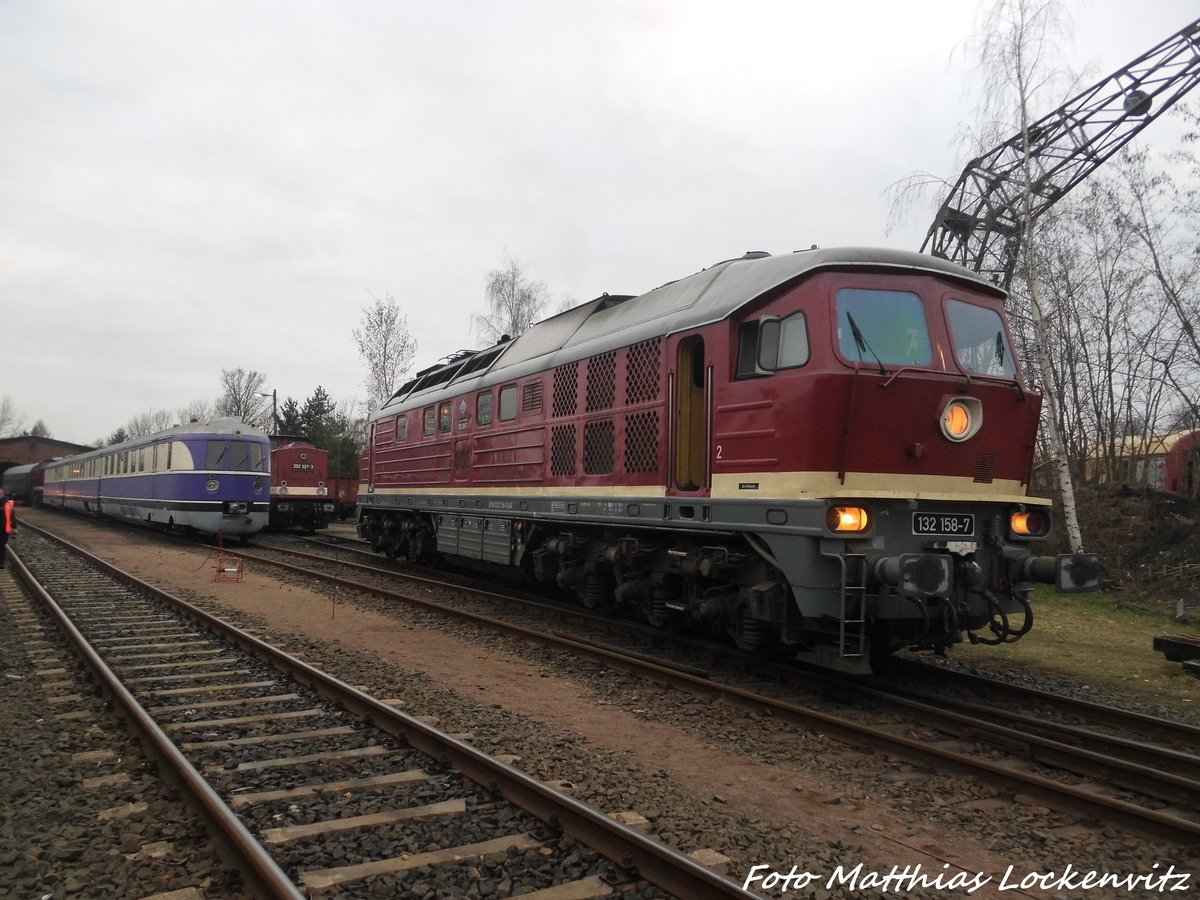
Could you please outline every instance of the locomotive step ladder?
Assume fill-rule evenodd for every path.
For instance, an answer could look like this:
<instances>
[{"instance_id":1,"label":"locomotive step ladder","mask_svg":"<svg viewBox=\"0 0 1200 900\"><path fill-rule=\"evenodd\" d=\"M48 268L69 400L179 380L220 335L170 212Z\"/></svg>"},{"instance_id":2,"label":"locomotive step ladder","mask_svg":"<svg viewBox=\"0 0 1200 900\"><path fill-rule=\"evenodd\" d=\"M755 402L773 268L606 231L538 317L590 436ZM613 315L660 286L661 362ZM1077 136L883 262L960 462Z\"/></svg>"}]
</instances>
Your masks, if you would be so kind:
<instances>
[{"instance_id":1,"label":"locomotive step ladder","mask_svg":"<svg viewBox=\"0 0 1200 900\"><path fill-rule=\"evenodd\" d=\"M868 646L866 610L867 588L866 579L867 567L865 554L839 554L840 570L839 655L843 658L861 658L866 655Z\"/></svg>"}]
</instances>

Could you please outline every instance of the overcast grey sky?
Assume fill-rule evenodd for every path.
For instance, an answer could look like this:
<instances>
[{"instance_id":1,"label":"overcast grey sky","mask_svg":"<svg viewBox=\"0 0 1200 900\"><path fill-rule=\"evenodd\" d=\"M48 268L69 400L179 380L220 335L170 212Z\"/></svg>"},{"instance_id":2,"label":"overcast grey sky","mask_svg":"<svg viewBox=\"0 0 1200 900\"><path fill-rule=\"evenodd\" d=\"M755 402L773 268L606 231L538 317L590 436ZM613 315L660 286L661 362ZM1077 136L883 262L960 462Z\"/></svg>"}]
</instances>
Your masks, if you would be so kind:
<instances>
[{"instance_id":1,"label":"overcast grey sky","mask_svg":"<svg viewBox=\"0 0 1200 900\"><path fill-rule=\"evenodd\" d=\"M221 369L241 367L267 372L267 387L301 402L321 384L338 403L365 399L364 370L350 334L373 296L394 295L419 343L418 368L475 342L469 316L483 311L483 278L510 253L549 288L553 306L609 293L638 293L750 249L786 252L814 244L919 247L932 207L888 233L888 185L918 169L955 179L964 159L954 142L973 118L972 67L963 45L975 26L976 5L968 0L822 3L688 0L425 2L222 2L0 0L0 396L9 395L27 427L41 418L55 438L85 443L106 435L142 411L217 397ZM1063 47L1063 64L1101 78L1180 28L1195 15L1195 0L1068 0L1074 41ZM1140 140L1157 148L1155 137L1159 121Z\"/></svg>"}]
</instances>

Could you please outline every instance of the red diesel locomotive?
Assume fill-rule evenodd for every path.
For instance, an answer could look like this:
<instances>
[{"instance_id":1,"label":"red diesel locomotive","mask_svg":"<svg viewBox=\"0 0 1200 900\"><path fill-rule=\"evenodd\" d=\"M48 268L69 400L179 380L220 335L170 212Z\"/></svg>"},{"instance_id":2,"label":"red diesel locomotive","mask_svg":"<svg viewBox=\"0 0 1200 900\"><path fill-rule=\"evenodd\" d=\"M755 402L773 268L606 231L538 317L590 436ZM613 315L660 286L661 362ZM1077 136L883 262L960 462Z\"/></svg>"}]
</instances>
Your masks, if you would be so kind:
<instances>
[{"instance_id":1,"label":"red diesel locomotive","mask_svg":"<svg viewBox=\"0 0 1200 900\"><path fill-rule=\"evenodd\" d=\"M1032 582L1056 583L1061 590L1091 590L1098 584L1099 561L1092 555L1036 557L1030 546L1050 531L1050 501L1027 496L1041 398L1023 387L1004 314L1004 292L957 265L912 252L853 248L816 250L787 255L747 254L636 297L604 296L541 322L511 342L459 355L406 383L373 417L359 493L359 531L379 552L418 561L441 555L518 568L535 581L558 583L590 608L635 610L656 625L700 625L729 634L744 648L784 647L800 658L858 672L900 647L942 650L964 638L991 643L1018 639L1032 625Z\"/></svg>"},{"instance_id":2,"label":"red diesel locomotive","mask_svg":"<svg viewBox=\"0 0 1200 900\"><path fill-rule=\"evenodd\" d=\"M328 489L328 452L306 441L274 435L271 439L271 478L269 527L274 530L297 530L310 532L327 527L334 509L334 503Z\"/></svg>"}]
</instances>

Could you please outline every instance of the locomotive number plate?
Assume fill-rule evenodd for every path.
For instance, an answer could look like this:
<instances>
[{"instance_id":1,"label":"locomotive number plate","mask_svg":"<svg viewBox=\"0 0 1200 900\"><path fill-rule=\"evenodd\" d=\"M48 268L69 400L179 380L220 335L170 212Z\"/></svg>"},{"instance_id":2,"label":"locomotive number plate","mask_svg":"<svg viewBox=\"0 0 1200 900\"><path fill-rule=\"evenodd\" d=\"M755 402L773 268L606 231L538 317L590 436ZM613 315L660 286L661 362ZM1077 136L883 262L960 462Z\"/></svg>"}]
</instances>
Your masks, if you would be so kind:
<instances>
[{"instance_id":1,"label":"locomotive number plate","mask_svg":"<svg viewBox=\"0 0 1200 900\"><path fill-rule=\"evenodd\" d=\"M940 535L969 536L975 533L975 520L972 514L959 514L916 512L913 516L913 533L920 535Z\"/></svg>"}]
</instances>

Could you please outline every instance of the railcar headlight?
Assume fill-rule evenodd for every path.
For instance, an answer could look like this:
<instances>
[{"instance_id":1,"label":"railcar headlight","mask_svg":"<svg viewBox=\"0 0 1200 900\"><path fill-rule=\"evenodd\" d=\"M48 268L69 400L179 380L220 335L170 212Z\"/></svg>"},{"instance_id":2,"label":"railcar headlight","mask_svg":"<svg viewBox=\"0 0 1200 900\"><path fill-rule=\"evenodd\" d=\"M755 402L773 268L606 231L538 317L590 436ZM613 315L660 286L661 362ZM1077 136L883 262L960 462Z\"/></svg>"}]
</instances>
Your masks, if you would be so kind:
<instances>
[{"instance_id":1,"label":"railcar headlight","mask_svg":"<svg viewBox=\"0 0 1200 900\"><path fill-rule=\"evenodd\" d=\"M1024 537L1042 537L1048 534L1050 526L1049 516L1043 511L1039 510L1013 512L1010 517L1010 529L1014 535Z\"/></svg>"},{"instance_id":2,"label":"railcar headlight","mask_svg":"<svg viewBox=\"0 0 1200 900\"><path fill-rule=\"evenodd\" d=\"M211 478L206 481L205 486L206 490L211 493L214 493L219 490L220 484L216 478Z\"/></svg>"},{"instance_id":3,"label":"railcar headlight","mask_svg":"<svg viewBox=\"0 0 1200 900\"><path fill-rule=\"evenodd\" d=\"M861 533L866 531L870 524L870 517L868 512L865 508L852 506L835 506L828 509L826 515L826 525L829 531L836 533Z\"/></svg>"},{"instance_id":4,"label":"railcar headlight","mask_svg":"<svg viewBox=\"0 0 1200 900\"><path fill-rule=\"evenodd\" d=\"M940 426L943 434L953 442L963 442L974 436L979 430L982 424L982 404L977 398L967 397L956 397L945 402L940 416Z\"/></svg>"}]
</instances>

